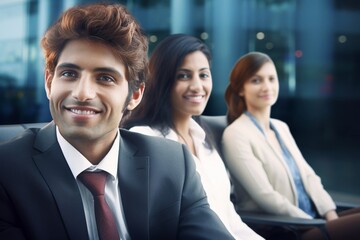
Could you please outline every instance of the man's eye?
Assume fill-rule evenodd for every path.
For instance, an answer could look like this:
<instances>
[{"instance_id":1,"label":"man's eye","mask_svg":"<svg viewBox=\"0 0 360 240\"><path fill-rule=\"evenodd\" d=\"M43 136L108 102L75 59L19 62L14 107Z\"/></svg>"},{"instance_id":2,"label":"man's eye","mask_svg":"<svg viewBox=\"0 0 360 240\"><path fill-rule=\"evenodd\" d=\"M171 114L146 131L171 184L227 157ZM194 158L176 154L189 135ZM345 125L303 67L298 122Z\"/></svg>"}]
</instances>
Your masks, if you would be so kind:
<instances>
[{"instance_id":1,"label":"man's eye","mask_svg":"<svg viewBox=\"0 0 360 240\"><path fill-rule=\"evenodd\" d=\"M100 75L99 80L105 82L110 82L108 83L112 82L115 82L115 79L113 77L105 75L102 76L101 77Z\"/></svg>"},{"instance_id":2,"label":"man's eye","mask_svg":"<svg viewBox=\"0 0 360 240\"><path fill-rule=\"evenodd\" d=\"M69 77L74 78L76 77L76 73L71 71L64 71L64 73L63 71L61 75L65 77Z\"/></svg>"}]
</instances>

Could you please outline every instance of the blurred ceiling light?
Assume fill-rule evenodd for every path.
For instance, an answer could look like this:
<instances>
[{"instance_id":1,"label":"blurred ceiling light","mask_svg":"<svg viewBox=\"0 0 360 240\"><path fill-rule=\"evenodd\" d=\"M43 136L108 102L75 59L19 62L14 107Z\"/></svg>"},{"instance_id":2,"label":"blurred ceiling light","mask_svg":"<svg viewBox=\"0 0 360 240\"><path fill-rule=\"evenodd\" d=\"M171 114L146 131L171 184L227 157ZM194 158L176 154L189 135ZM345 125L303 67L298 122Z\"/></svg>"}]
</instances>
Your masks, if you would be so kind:
<instances>
[{"instance_id":1,"label":"blurred ceiling light","mask_svg":"<svg viewBox=\"0 0 360 240\"><path fill-rule=\"evenodd\" d=\"M158 39L156 35L151 35L149 38L150 42L154 43L157 42Z\"/></svg>"},{"instance_id":2,"label":"blurred ceiling light","mask_svg":"<svg viewBox=\"0 0 360 240\"><path fill-rule=\"evenodd\" d=\"M265 38L265 34L263 32L259 32L256 34L256 38L259 40L263 40Z\"/></svg>"},{"instance_id":3,"label":"blurred ceiling light","mask_svg":"<svg viewBox=\"0 0 360 240\"><path fill-rule=\"evenodd\" d=\"M347 37L344 35L340 35L338 38L339 43L345 43L347 41Z\"/></svg>"},{"instance_id":4,"label":"blurred ceiling light","mask_svg":"<svg viewBox=\"0 0 360 240\"><path fill-rule=\"evenodd\" d=\"M295 52L295 56L298 58L301 58L303 54L301 50L296 50Z\"/></svg>"},{"instance_id":5,"label":"blurred ceiling light","mask_svg":"<svg viewBox=\"0 0 360 240\"><path fill-rule=\"evenodd\" d=\"M272 42L267 42L266 44L266 48L270 50L271 49L273 49L274 45Z\"/></svg>"},{"instance_id":6,"label":"blurred ceiling light","mask_svg":"<svg viewBox=\"0 0 360 240\"><path fill-rule=\"evenodd\" d=\"M207 32L203 32L202 34L201 32L200 38L204 40L208 39L209 36Z\"/></svg>"}]
</instances>

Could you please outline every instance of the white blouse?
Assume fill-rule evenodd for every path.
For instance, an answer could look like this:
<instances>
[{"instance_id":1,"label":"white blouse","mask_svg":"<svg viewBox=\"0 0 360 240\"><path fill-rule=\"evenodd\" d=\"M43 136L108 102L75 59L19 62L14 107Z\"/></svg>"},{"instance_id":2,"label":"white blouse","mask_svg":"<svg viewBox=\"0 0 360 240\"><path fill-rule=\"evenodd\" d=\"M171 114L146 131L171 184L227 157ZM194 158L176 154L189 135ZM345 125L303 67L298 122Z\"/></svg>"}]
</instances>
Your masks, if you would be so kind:
<instances>
[{"instance_id":1,"label":"white blouse","mask_svg":"<svg viewBox=\"0 0 360 240\"><path fill-rule=\"evenodd\" d=\"M228 173L224 164L221 158L216 150L206 147L205 138L206 136L204 130L191 118L190 127L190 133L195 146L197 157L193 155L197 171L199 174L205 191L207 196L210 207L219 217L230 233L237 239L263 239L244 223L236 212L233 204L230 199L231 187ZM136 126L129 129L131 131L153 136L164 137L159 130L146 126ZM178 141L178 137L175 131L171 130L165 137L166 138L171 140Z\"/></svg>"}]
</instances>

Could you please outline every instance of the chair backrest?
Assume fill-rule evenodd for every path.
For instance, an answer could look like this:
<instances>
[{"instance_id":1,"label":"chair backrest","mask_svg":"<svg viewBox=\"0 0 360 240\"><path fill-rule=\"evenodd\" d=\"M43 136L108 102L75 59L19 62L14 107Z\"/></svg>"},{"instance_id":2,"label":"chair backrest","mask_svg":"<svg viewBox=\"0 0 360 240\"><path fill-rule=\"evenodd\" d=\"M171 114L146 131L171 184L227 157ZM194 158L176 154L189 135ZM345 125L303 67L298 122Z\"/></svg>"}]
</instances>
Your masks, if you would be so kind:
<instances>
[{"instance_id":1,"label":"chair backrest","mask_svg":"<svg viewBox=\"0 0 360 240\"><path fill-rule=\"evenodd\" d=\"M26 124L16 124L4 125L0 125L0 142L3 142L11 139L22 133L25 129L32 128L40 128L46 125L48 123L28 123Z\"/></svg>"},{"instance_id":2,"label":"chair backrest","mask_svg":"<svg viewBox=\"0 0 360 240\"><path fill-rule=\"evenodd\" d=\"M221 149L221 140L223 132L227 124L226 115L211 116L207 116L203 115L194 120L198 121L202 126L204 122L207 128L206 131L210 131L218 148ZM26 129L31 128L40 128L48 124L44 122L42 123L34 123L18 124L0 125L0 142L8 140L18 135Z\"/></svg>"},{"instance_id":3,"label":"chair backrest","mask_svg":"<svg viewBox=\"0 0 360 240\"><path fill-rule=\"evenodd\" d=\"M226 115L208 116L206 115L202 115L194 119L204 128L208 135L209 133L213 139L220 154L221 156L221 147L222 149L221 142L223 132L227 125L227 122Z\"/></svg>"}]
</instances>

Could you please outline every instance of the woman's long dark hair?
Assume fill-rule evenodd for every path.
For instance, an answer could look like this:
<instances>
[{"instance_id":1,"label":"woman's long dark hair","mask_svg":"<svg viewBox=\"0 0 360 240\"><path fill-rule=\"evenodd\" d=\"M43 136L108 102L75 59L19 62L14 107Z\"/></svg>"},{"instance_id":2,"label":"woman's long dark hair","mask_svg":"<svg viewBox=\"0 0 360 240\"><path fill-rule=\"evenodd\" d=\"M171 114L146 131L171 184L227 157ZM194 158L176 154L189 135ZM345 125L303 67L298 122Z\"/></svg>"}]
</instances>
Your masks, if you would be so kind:
<instances>
[{"instance_id":1,"label":"woman's long dark hair","mask_svg":"<svg viewBox=\"0 0 360 240\"><path fill-rule=\"evenodd\" d=\"M129 128L136 125L147 125L160 131L164 136L168 133L170 129L175 129L172 116L171 95L172 89L176 80L176 76L177 70L187 55L196 51L200 51L207 57L210 66L211 56L210 51L204 42L197 38L186 34L174 34L167 37L158 44L151 55L149 62L149 78L146 84L143 98L140 104L133 110L128 118L123 122L122 127Z\"/></svg>"}]
</instances>

